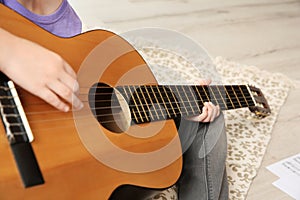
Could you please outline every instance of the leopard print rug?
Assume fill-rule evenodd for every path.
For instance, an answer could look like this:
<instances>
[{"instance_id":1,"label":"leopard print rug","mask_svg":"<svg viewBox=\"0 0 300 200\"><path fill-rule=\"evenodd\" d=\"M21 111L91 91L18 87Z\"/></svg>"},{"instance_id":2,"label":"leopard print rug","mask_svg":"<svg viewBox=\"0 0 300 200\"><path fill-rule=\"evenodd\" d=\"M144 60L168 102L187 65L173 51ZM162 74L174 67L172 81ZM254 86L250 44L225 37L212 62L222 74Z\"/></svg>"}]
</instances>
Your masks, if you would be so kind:
<instances>
[{"instance_id":1,"label":"leopard print rug","mask_svg":"<svg viewBox=\"0 0 300 200\"><path fill-rule=\"evenodd\" d=\"M242 64L221 57L211 58L202 47L186 51L173 39L167 39L161 42L161 35L159 41L146 38L131 37L130 35L124 36L142 55L149 65L159 84L198 84L199 80L208 78L212 80L212 84L247 84L256 86L262 90L270 106L272 111L271 115L263 119L256 119L248 109L243 109L228 111L224 112L228 140L227 171L229 187L229 200L242 200L246 199L247 193L254 178L260 166L272 134L272 129L275 123L281 107L284 103L289 91L295 85L292 81L282 74L263 71L256 67ZM177 200L176 186L174 186L146 200Z\"/></svg>"},{"instance_id":2,"label":"leopard print rug","mask_svg":"<svg viewBox=\"0 0 300 200\"><path fill-rule=\"evenodd\" d=\"M194 45L195 42L177 35L173 38L167 36L174 36L173 31L160 31L161 35L155 36L156 27L153 32L146 28L146 32L130 31L128 35L126 32L119 31L123 37L127 39L140 53L148 63L159 84L198 84L199 80L208 78L212 80L212 84L246 84L253 85L261 89L267 99L272 111L271 115L263 119L257 119L246 109L227 111L224 113L227 132L228 145L227 166L227 171L229 187L229 200L242 200L246 199L247 193L254 178L260 166L272 134L272 129L275 123L281 107L284 103L289 91L295 85L292 81L282 74L263 71L256 67L238 63L221 57L211 58L206 51L198 44ZM176 187L172 187L146 200L177 200ZM84 24L83 32L90 30L96 29L96 27L90 27ZM181 46L186 46L185 50ZM164 32L167 32L166 36Z\"/></svg>"},{"instance_id":3,"label":"leopard print rug","mask_svg":"<svg viewBox=\"0 0 300 200\"><path fill-rule=\"evenodd\" d=\"M290 89L293 85L292 81L283 75L278 73L272 73L258 69L257 67L240 64L221 57L218 57L209 62L203 60L199 61L205 69L212 67L213 70L196 69L180 56L172 53L172 52L154 48L140 48L139 50L145 59L149 64L155 76L160 84L176 84L181 83L185 84L186 79L190 83L194 83L205 77L209 77L225 84L251 84L261 89L267 99L272 111L271 115L263 119L256 119L248 109L241 109L229 111L225 111L225 117L228 140L228 145L227 168L229 187L229 200L244 200L251 184L260 166L268 144L270 140L273 127L280 109L284 103ZM176 187L172 187L146 200L177 200ZM218 72L218 76L214 75Z\"/></svg>"}]
</instances>

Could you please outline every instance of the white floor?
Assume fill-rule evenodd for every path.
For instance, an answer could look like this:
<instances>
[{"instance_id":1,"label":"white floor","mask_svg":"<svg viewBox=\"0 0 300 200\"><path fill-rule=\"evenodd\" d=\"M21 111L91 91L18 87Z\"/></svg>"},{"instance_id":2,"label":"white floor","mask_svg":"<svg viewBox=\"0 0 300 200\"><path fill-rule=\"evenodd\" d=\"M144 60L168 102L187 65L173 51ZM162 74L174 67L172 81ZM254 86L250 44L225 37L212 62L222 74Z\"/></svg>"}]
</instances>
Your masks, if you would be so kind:
<instances>
[{"instance_id":1,"label":"white floor","mask_svg":"<svg viewBox=\"0 0 300 200\"><path fill-rule=\"evenodd\" d=\"M151 26L172 29L188 35L204 46L213 57L220 56L245 64L254 65L262 69L272 72L280 72L295 80L296 88L292 90L280 113L278 120L273 130L273 135L261 168L250 189L247 200L255 200L259 199L268 200L287 200L292 198L271 185L278 178L265 169L266 166L286 157L300 153L300 136L298 128L300 127L300 105L298 101L300 97L300 0L254 0L250 1L240 0L213 1L209 0L87 0L83 1L75 0L70 0L80 15L87 24L101 26L104 22L106 27L118 32L138 28Z\"/></svg>"}]
</instances>

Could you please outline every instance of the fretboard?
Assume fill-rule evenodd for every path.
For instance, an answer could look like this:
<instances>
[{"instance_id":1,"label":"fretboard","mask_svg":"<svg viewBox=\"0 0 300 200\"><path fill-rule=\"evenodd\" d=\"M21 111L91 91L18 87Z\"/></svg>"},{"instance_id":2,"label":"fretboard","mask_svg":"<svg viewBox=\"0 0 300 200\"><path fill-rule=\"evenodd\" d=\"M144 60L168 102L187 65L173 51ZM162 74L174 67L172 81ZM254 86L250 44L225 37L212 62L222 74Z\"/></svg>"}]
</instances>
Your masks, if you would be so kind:
<instances>
[{"instance_id":1,"label":"fretboard","mask_svg":"<svg viewBox=\"0 0 300 200\"><path fill-rule=\"evenodd\" d=\"M156 121L175 118L181 116L193 116L201 114L205 102L211 102L216 105L220 106L221 110L227 110L255 106L255 102L247 85L223 85L201 86L173 85L143 85L141 86L119 86L115 88L120 92L127 102L129 106L132 118L135 123L144 123L152 121Z\"/></svg>"}]
</instances>

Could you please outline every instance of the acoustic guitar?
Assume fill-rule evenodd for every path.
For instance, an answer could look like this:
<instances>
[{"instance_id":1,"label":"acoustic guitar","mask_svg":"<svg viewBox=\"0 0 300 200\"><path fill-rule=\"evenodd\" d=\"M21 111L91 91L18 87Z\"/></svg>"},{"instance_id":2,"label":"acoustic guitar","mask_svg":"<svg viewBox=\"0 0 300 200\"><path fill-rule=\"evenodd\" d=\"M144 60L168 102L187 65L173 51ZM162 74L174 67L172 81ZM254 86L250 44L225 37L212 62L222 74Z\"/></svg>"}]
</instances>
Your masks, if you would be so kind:
<instances>
[{"instance_id":1,"label":"acoustic guitar","mask_svg":"<svg viewBox=\"0 0 300 200\"><path fill-rule=\"evenodd\" d=\"M77 72L80 85L80 98L85 103L83 110L65 113L60 112L37 97L23 90L2 74L0 82L0 112L2 120L0 131L0 199L109 199L113 191L121 185L134 185L150 188L167 188L176 182L180 175L182 166L181 148L174 119L178 119L200 114L204 102L210 101L219 105L222 110L234 109L247 107L259 117L264 117L270 114L270 109L261 91L257 88L247 85L217 85L205 86L195 85L191 86L183 85L159 85L142 57L126 40L111 32L104 30L98 30L87 32L71 38L60 38L38 27L31 22L4 6L0 4L0 27L18 36L37 43L61 55L73 68Z\"/></svg>"}]
</instances>

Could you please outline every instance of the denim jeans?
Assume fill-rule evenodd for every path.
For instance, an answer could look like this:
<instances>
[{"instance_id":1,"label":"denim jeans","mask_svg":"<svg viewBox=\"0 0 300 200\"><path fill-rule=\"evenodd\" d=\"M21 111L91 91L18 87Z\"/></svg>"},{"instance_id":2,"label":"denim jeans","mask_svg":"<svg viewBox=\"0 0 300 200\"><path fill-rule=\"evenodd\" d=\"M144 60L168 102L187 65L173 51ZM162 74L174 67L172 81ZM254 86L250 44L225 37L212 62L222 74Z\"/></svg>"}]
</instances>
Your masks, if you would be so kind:
<instances>
[{"instance_id":1,"label":"denim jeans","mask_svg":"<svg viewBox=\"0 0 300 200\"><path fill-rule=\"evenodd\" d=\"M227 152L227 142L223 115L222 114L211 123L201 123L184 120L176 121L177 126L182 146L183 156L183 167L181 175L177 183L176 183L178 190L178 196L179 200L228 200L228 187L225 163ZM133 186L122 186L113 193L110 200L144 200L151 196L156 195L154 194L162 191L160 190L150 189Z\"/></svg>"},{"instance_id":2,"label":"denim jeans","mask_svg":"<svg viewBox=\"0 0 300 200\"><path fill-rule=\"evenodd\" d=\"M211 123L199 123L188 121L180 122L179 133L183 150L183 167L181 176L177 184L179 200L224 200L228 199L228 187L225 163L227 152L227 142L223 115L221 115Z\"/></svg>"}]
</instances>

